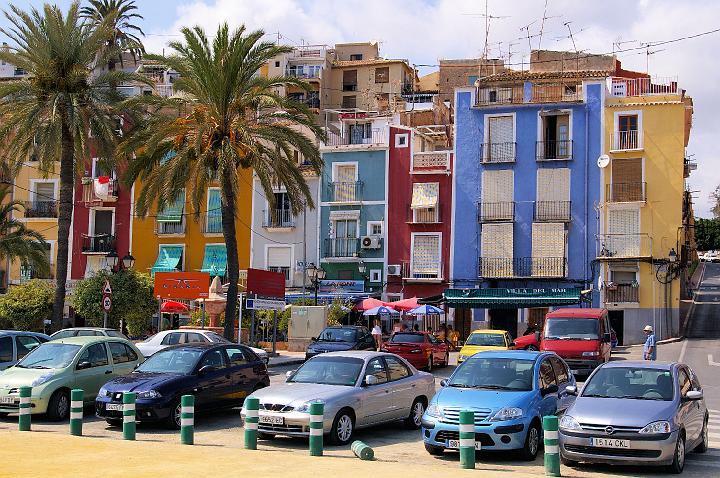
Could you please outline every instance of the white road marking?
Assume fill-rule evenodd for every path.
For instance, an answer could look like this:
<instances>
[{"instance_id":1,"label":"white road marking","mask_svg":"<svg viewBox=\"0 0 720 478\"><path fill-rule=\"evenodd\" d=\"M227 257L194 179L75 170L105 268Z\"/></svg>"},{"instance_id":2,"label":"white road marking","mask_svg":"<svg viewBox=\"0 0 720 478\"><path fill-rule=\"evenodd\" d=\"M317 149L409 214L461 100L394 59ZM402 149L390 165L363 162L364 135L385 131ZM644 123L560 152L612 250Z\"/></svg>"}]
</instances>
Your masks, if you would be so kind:
<instances>
[{"instance_id":1,"label":"white road marking","mask_svg":"<svg viewBox=\"0 0 720 478\"><path fill-rule=\"evenodd\" d=\"M682 346L678 361L678 362L683 363L684 363L684 357L686 352L688 341L686 338L683 342L683 346Z\"/></svg>"},{"instance_id":2,"label":"white road marking","mask_svg":"<svg viewBox=\"0 0 720 478\"><path fill-rule=\"evenodd\" d=\"M713 366L720 367L720 363L716 362L713 361L713 356L712 354L708 354L708 361L709 365Z\"/></svg>"}]
</instances>

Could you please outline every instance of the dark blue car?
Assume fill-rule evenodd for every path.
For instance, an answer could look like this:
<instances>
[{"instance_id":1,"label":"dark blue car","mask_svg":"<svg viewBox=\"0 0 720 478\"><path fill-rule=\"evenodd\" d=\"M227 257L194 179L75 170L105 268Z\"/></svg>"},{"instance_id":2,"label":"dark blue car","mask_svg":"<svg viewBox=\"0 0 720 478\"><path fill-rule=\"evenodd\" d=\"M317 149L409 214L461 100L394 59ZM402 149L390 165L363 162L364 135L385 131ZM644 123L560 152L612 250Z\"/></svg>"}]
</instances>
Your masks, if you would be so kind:
<instances>
[{"instance_id":1,"label":"dark blue car","mask_svg":"<svg viewBox=\"0 0 720 478\"><path fill-rule=\"evenodd\" d=\"M367 328L362 326L328 326L319 334L317 338L313 338L306 351L306 360L314 356L322 353L353 350L376 350L375 341Z\"/></svg>"},{"instance_id":2,"label":"dark blue car","mask_svg":"<svg viewBox=\"0 0 720 478\"><path fill-rule=\"evenodd\" d=\"M254 391L269 385L269 379L265 363L248 347L236 344L197 343L171 347L156 353L130 374L110 381L101 388L96 399L96 414L112 425L122 424L122 393L127 392L137 392L136 415L138 421L163 422L172 428L180 428L180 397L186 394L194 394L196 412L228 408L241 405L245 397Z\"/></svg>"}]
</instances>

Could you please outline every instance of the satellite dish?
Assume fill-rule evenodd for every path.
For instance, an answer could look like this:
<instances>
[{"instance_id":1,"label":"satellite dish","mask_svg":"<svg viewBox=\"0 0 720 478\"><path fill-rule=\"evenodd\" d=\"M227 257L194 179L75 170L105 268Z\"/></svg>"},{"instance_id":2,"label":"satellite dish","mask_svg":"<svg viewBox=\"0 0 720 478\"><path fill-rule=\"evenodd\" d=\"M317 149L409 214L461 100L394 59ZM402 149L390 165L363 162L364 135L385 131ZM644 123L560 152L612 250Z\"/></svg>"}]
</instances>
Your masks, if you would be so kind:
<instances>
[{"instance_id":1,"label":"satellite dish","mask_svg":"<svg viewBox=\"0 0 720 478\"><path fill-rule=\"evenodd\" d=\"M604 154L598 158L597 163L599 168L604 168L608 166L610 162L610 158L608 155Z\"/></svg>"}]
</instances>

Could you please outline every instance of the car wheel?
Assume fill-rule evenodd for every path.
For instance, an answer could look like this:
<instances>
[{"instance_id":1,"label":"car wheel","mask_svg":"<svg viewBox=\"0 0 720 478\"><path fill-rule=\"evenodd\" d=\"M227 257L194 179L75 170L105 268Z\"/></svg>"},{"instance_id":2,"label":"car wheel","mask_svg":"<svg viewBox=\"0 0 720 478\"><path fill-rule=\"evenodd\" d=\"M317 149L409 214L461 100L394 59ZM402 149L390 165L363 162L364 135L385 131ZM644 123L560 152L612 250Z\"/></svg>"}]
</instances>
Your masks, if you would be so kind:
<instances>
[{"instance_id":1,"label":"car wheel","mask_svg":"<svg viewBox=\"0 0 720 478\"><path fill-rule=\"evenodd\" d=\"M354 414L348 409L343 409L338 413L333 421L332 428L330 432L330 442L335 445L347 445L351 441L354 430Z\"/></svg>"},{"instance_id":2,"label":"car wheel","mask_svg":"<svg viewBox=\"0 0 720 478\"><path fill-rule=\"evenodd\" d=\"M443 455L444 451L443 447L436 446L426 443L424 445L427 452L431 455L435 456L439 456Z\"/></svg>"},{"instance_id":3,"label":"car wheel","mask_svg":"<svg viewBox=\"0 0 720 478\"><path fill-rule=\"evenodd\" d=\"M68 392L65 390L57 390L52 395L48 403L47 416L51 421L61 421L68 418L70 409L70 400Z\"/></svg>"},{"instance_id":4,"label":"car wheel","mask_svg":"<svg viewBox=\"0 0 720 478\"><path fill-rule=\"evenodd\" d=\"M533 421L528 429L524 445L520 452L521 457L526 460L531 461L535 460L538 453L540 442L540 428L537 421Z\"/></svg>"},{"instance_id":5,"label":"car wheel","mask_svg":"<svg viewBox=\"0 0 720 478\"><path fill-rule=\"evenodd\" d=\"M525 349L525 350L532 351L539 351L539 348L537 346L533 345L528 345Z\"/></svg>"},{"instance_id":6,"label":"car wheel","mask_svg":"<svg viewBox=\"0 0 720 478\"><path fill-rule=\"evenodd\" d=\"M573 467L578 465L578 462L569 459L564 457L561 452L560 456L560 460L563 465Z\"/></svg>"},{"instance_id":7,"label":"car wheel","mask_svg":"<svg viewBox=\"0 0 720 478\"><path fill-rule=\"evenodd\" d=\"M123 419L111 418L106 418L106 423L111 426L116 427L121 427L123 424Z\"/></svg>"},{"instance_id":8,"label":"car wheel","mask_svg":"<svg viewBox=\"0 0 720 478\"><path fill-rule=\"evenodd\" d=\"M703 425L701 438L701 442L695 447L694 451L698 453L704 453L708 450L709 446L708 425L708 418L706 415Z\"/></svg>"},{"instance_id":9,"label":"car wheel","mask_svg":"<svg viewBox=\"0 0 720 478\"><path fill-rule=\"evenodd\" d=\"M180 429L181 425L181 404L179 400L175 400L172 405L170 415L166 418L165 423L168 428L176 430Z\"/></svg>"},{"instance_id":10,"label":"car wheel","mask_svg":"<svg viewBox=\"0 0 720 478\"><path fill-rule=\"evenodd\" d=\"M425 402L423 398L417 397L412 404L409 416L404 420L405 427L409 429L419 429L421 425L421 420L423 415L425 411Z\"/></svg>"},{"instance_id":11,"label":"car wheel","mask_svg":"<svg viewBox=\"0 0 720 478\"><path fill-rule=\"evenodd\" d=\"M668 467L668 472L675 474L679 474L683 472L685 461L685 438L681 432L678 437L672 463Z\"/></svg>"},{"instance_id":12,"label":"car wheel","mask_svg":"<svg viewBox=\"0 0 720 478\"><path fill-rule=\"evenodd\" d=\"M432 355L431 354L428 358L427 363L425 368L427 372L432 372L433 368L433 361L434 359Z\"/></svg>"}]
</instances>

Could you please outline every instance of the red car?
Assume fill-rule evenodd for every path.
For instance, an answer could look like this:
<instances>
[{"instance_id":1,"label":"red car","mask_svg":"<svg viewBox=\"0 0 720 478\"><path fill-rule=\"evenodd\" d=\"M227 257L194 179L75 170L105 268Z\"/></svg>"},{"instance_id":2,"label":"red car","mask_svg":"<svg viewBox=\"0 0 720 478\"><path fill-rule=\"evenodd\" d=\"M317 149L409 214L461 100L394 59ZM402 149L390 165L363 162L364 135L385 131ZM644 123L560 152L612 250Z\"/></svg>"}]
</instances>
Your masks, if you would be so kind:
<instances>
[{"instance_id":1,"label":"red car","mask_svg":"<svg viewBox=\"0 0 720 478\"><path fill-rule=\"evenodd\" d=\"M383 344L382 351L393 353L399 355L405 359L418 369L423 369L430 371L436 366L446 367L449 362L449 350L447 344L439 340L433 335L426 332L405 331L407 332L395 332L390 339Z\"/></svg>"}]
</instances>

